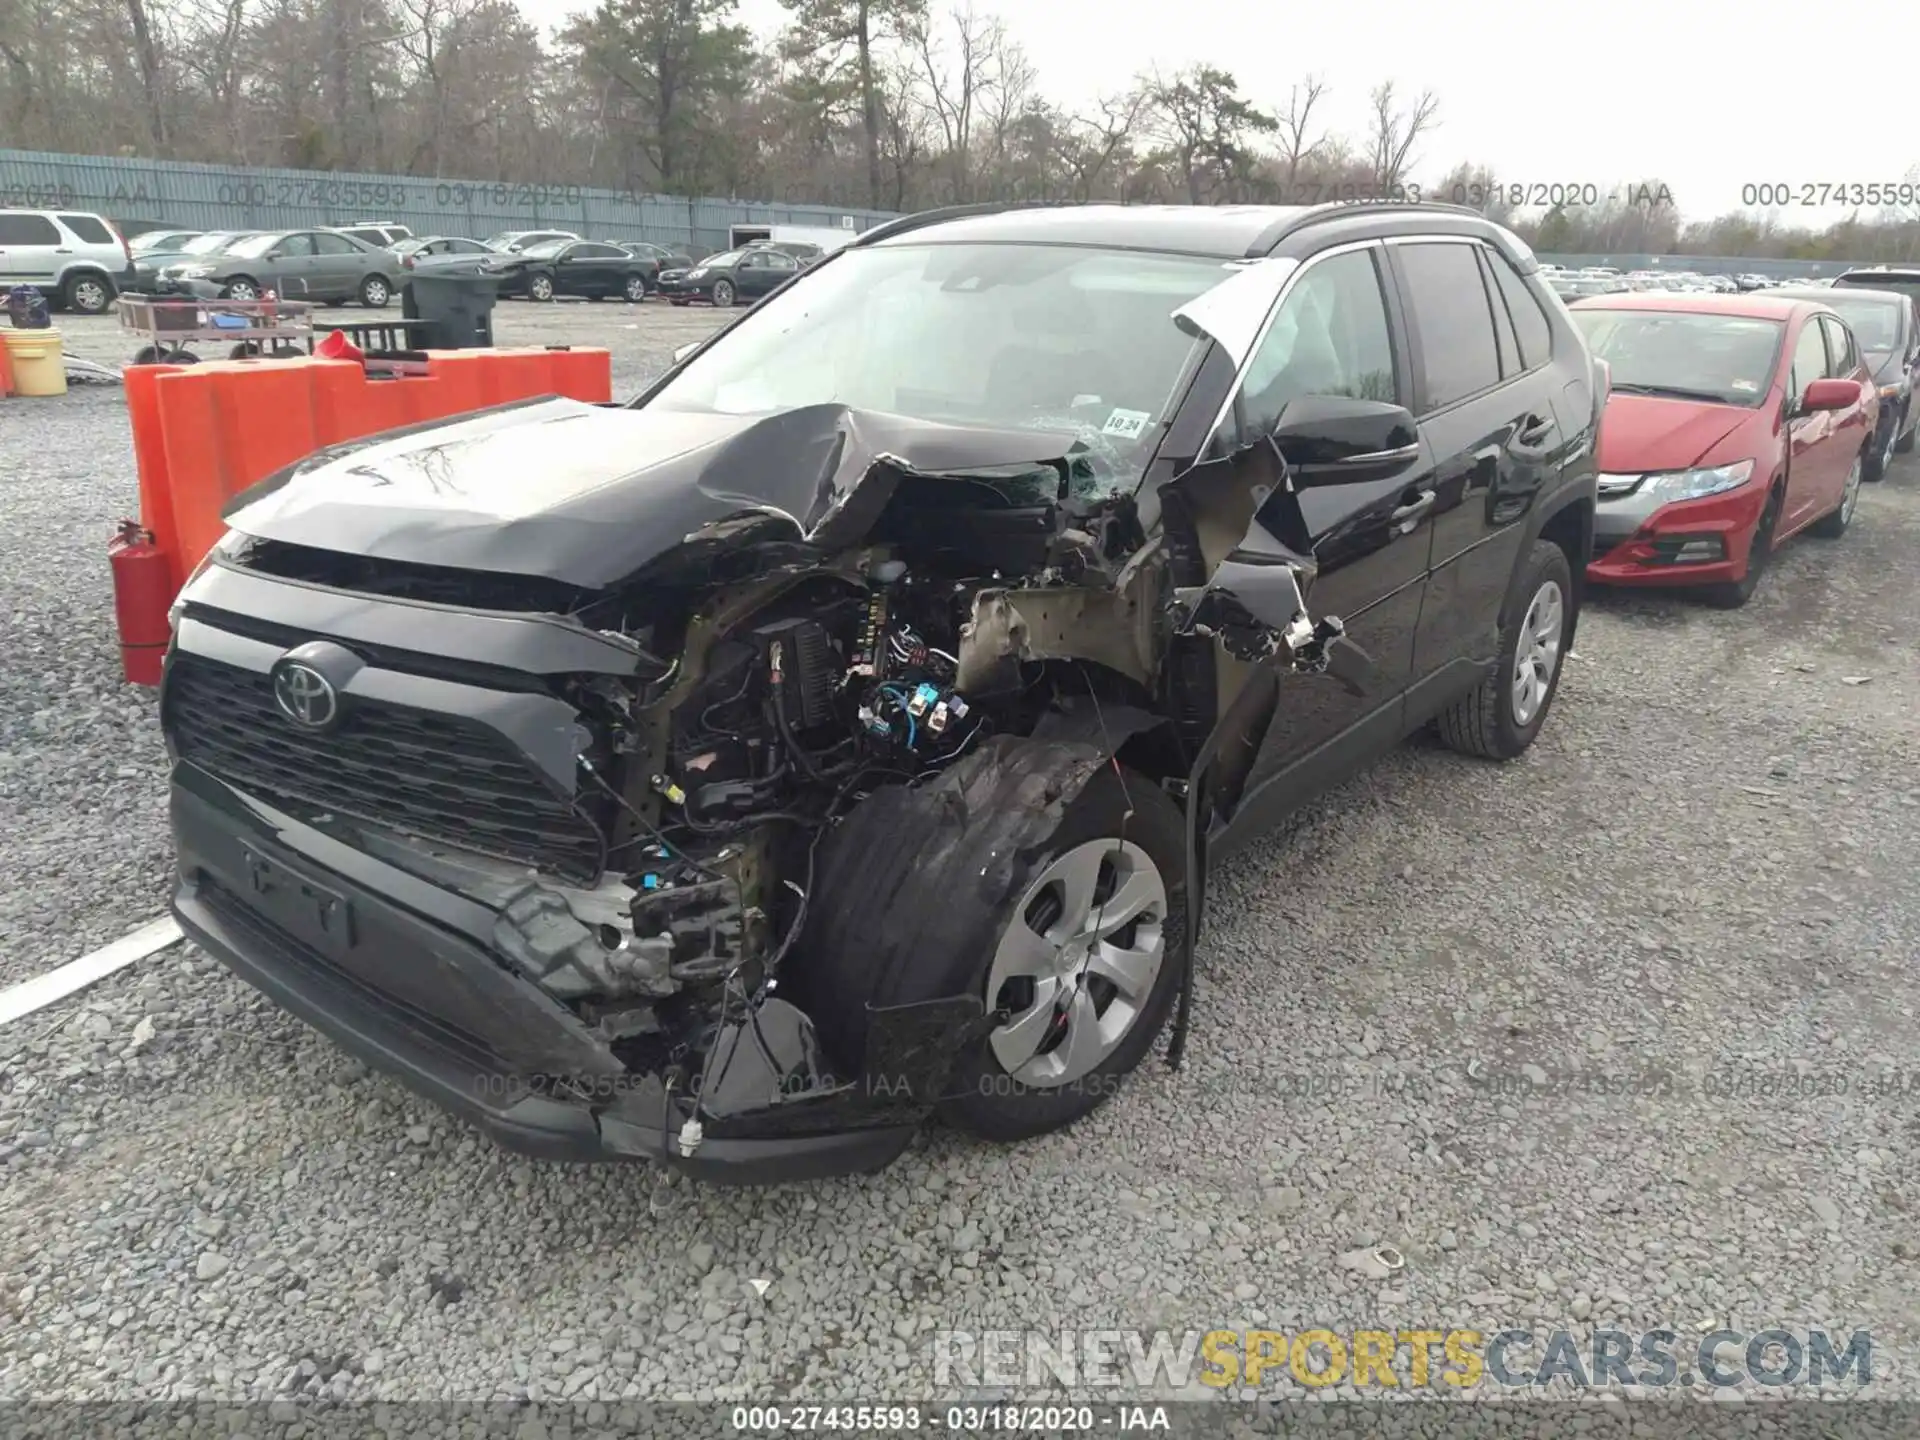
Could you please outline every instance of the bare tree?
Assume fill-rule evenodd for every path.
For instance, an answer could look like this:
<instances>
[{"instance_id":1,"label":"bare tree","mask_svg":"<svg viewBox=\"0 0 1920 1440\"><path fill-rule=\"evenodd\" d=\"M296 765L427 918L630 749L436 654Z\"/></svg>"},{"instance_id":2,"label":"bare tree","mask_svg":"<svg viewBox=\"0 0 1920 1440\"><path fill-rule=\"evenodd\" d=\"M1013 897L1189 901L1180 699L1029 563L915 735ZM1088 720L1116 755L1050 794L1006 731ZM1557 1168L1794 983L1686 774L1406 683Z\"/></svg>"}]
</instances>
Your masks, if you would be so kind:
<instances>
[{"instance_id":1,"label":"bare tree","mask_svg":"<svg viewBox=\"0 0 1920 1440\"><path fill-rule=\"evenodd\" d=\"M928 109L939 130L954 203L965 203L973 198L975 124L1004 86L1008 43L1003 23L995 16L981 16L969 4L946 17L950 25L921 24L908 31Z\"/></svg>"},{"instance_id":2,"label":"bare tree","mask_svg":"<svg viewBox=\"0 0 1920 1440\"><path fill-rule=\"evenodd\" d=\"M1311 75L1291 87L1286 109L1276 116L1281 160L1285 182L1290 193L1298 178L1302 164L1317 153L1325 138L1324 133L1318 138L1310 139L1313 111L1325 92L1325 83L1318 75Z\"/></svg>"},{"instance_id":3,"label":"bare tree","mask_svg":"<svg viewBox=\"0 0 1920 1440\"><path fill-rule=\"evenodd\" d=\"M1438 126L1438 101L1431 91L1423 91L1409 109L1396 107L1394 81L1386 80L1371 92L1371 125L1369 139L1373 182L1381 196L1391 196L1405 185L1415 148L1422 136Z\"/></svg>"}]
</instances>

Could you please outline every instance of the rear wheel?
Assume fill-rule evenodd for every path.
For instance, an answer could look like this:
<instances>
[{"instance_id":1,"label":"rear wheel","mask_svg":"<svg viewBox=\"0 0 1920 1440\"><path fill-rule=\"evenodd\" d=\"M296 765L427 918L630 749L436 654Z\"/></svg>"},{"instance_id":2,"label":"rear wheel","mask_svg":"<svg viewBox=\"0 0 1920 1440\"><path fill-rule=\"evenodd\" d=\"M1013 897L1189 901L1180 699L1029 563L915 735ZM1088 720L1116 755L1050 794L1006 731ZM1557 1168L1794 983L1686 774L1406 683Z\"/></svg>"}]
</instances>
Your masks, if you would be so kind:
<instances>
[{"instance_id":1,"label":"rear wheel","mask_svg":"<svg viewBox=\"0 0 1920 1440\"><path fill-rule=\"evenodd\" d=\"M1749 545L1746 571L1740 580L1710 587L1704 592L1709 602L1723 608L1738 608L1744 606L1756 591L1771 559L1773 535L1783 501L1783 486L1777 483L1771 490Z\"/></svg>"},{"instance_id":2,"label":"rear wheel","mask_svg":"<svg viewBox=\"0 0 1920 1440\"><path fill-rule=\"evenodd\" d=\"M623 288L624 296L628 303L641 303L647 296L647 285L644 277L636 274L626 278Z\"/></svg>"},{"instance_id":3,"label":"rear wheel","mask_svg":"<svg viewBox=\"0 0 1920 1440\"><path fill-rule=\"evenodd\" d=\"M1863 459L1857 456L1849 472L1841 500L1834 510L1823 517L1810 528L1812 535L1829 539L1839 538L1848 529L1856 509L1865 466Z\"/></svg>"},{"instance_id":4,"label":"rear wheel","mask_svg":"<svg viewBox=\"0 0 1920 1440\"><path fill-rule=\"evenodd\" d=\"M95 315L103 313L111 305L115 293L111 282L99 275L87 273L71 277L66 284L62 302L65 308L80 314Z\"/></svg>"},{"instance_id":5,"label":"rear wheel","mask_svg":"<svg viewBox=\"0 0 1920 1440\"><path fill-rule=\"evenodd\" d=\"M1541 728L1557 690L1567 630L1573 615L1571 571L1564 551L1549 541L1538 541L1529 556L1519 592L1523 599L1506 628L1495 672L1435 719L1441 741L1460 752L1503 761L1517 756L1530 746Z\"/></svg>"}]
</instances>

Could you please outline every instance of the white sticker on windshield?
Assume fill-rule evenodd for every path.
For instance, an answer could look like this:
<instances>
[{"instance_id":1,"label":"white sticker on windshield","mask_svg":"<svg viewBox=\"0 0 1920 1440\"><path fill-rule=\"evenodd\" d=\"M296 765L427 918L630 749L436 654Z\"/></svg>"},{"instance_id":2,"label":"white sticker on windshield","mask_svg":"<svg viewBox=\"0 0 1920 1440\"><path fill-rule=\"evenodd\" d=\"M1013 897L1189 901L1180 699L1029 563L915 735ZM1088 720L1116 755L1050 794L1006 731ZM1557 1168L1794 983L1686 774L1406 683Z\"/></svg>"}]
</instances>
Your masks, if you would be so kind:
<instances>
[{"instance_id":1,"label":"white sticker on windshield","mask_svg":"<svg viewBox=\"0 0 1920 1440\"><path fill-rule=\"evenodd\" d=\"M1087 406L1092 406L1100 403L1100 396L1092 394L1076 394L1070 403L1069 409L1077 409Z\"/></svg>"},{"instance_id":2,"label":"white sticker on windshield","mask_svg":"<svg viewBox=\"0 0 1920 1440\"><path fill-rule=\"evenodd\" d=\"M1102 434L1128 439L1138 438L1146 429L1152 418L1150 413L1116 408L1111 413L1102 428Z\"/></svg>"},{"instance_id":3,"label":"white sticker on windshield","mask_svg":"<svg viewBox=\"0 0 1920 1440\"><path fill-rule=\"evenodd\" d=\"M1737 391L1754 392L1759 388L1756 382L1744 379L1736 379L1731 382L1731 388Z\"/></svg>"}]
</instances>

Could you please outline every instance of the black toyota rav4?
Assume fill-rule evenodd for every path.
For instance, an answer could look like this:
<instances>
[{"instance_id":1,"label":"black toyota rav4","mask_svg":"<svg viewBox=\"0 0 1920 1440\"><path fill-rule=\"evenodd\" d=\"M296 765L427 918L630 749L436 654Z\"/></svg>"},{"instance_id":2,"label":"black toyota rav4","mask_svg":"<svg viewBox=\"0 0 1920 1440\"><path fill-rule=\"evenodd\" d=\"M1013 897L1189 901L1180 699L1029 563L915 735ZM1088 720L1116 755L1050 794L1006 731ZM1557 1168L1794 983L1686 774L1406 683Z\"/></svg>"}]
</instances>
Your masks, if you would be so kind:
<instances>
[{"instance_id":1,"label":"black toyota rav4","mask_svg":"<svg viewBox=\"0 0 1920 1440\"><path fill-rule=\"evenodd\" d=\"M653 1157L717 1179L772 1180L883 1166L930 1113L1003 1141L1064 1126L1102 1101L1170 1024L1170 1060L1185 1042L1206 873L1226 850L1423 725L1471 755L1516 757L1545 723L1580 604L1605 380L1519 240L1474 214L1443 207L1091 208L923 213L872 230L688 353L631 405L540 399L332 448L236 500L229 534L182 593L163 694L180 873L174 909L188 935L290 1011L515 1149L563 1158Z\"/></svg>"}]
</instances>

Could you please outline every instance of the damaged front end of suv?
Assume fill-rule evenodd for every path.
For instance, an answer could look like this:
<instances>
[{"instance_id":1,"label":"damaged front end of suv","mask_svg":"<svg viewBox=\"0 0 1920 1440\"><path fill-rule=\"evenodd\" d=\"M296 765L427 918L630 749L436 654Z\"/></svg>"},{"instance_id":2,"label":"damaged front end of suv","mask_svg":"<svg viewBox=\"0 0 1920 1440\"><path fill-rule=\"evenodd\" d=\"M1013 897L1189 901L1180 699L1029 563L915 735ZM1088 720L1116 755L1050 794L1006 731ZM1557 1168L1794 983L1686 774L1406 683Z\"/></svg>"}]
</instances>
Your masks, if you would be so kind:
<instances>
[{"instance_id":1,"label":"damaged front end of suv","mask_svg":"<svg viewBox=\"0 0 1920 1440\"><path fill-rule=\"evenodd\" d=\"M1322 663L1330 627L1307 620L1299 589L1307 564L1275 542L1196 584L1122 478L1142 425L942 423L833 402L737 409L594 406L550 398L321 452L240 498L227 537L182 593L163 696L181 877L174 907L188 934L281 1004L514 1148L560 1158L657 1157L721 1180L795 1178L884 1165L937 1105L995 1135L1034 1134L1091 1107L1094 1081L1137 1064L1187 976L1193 926L1185 885L1197 840L1177 801L1203 757L1166 722L1169 650L1185 637L1215 638L1250 662Z\"/></svg>"}]
</instances>

